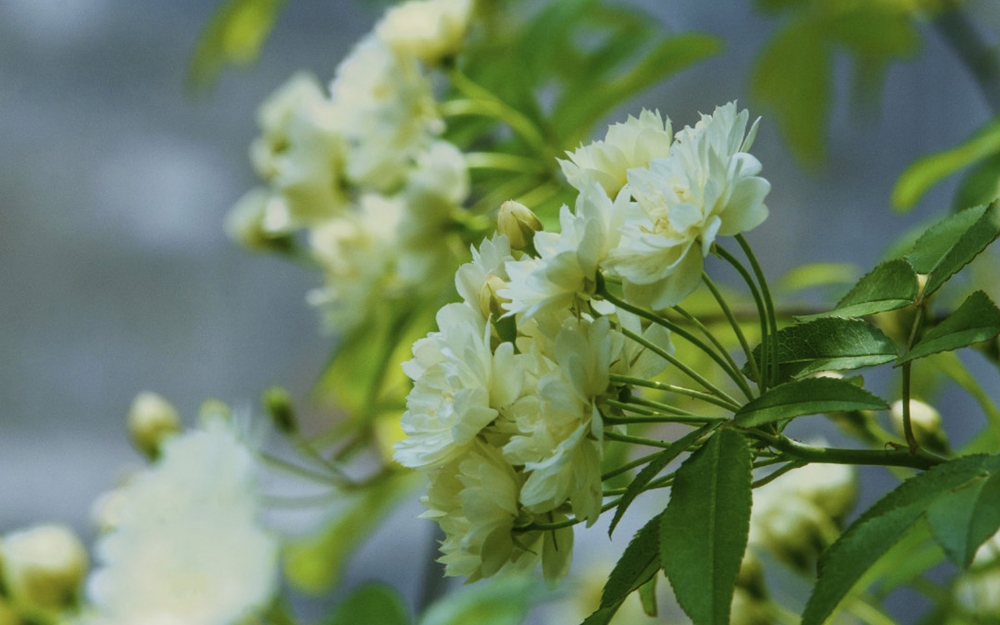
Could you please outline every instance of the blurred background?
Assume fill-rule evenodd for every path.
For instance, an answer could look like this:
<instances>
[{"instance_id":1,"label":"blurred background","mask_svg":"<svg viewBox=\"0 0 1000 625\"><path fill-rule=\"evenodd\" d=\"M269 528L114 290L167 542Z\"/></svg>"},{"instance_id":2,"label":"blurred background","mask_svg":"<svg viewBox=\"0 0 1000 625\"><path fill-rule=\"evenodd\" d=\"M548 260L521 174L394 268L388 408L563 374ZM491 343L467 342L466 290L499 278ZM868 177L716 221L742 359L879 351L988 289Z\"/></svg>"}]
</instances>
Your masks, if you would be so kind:
<instances>
[{"instance_id":1,"label":"blurred background","mask_svg":"<svg viewBox=\"0 0 1000 625\"><path fill-rule=\"evenodd\" d=\"M247 157L258 104L296 70L307 69L326 82L341 58L380 15L382 5L342 0L294 0L288 3L254 68L225 72L213 92L194 96L184 90L184 77L199 33L216 7L210 0L0 0L0 533L43 520L69 522L87 539L93 535L86 516L93 499L141 461L127 441L123 418L135 394L147 389L163 394L192 422L200 402L214 396L236 406L256 406L258 393L269 384L284 384L308 411L307 395L335 339L321 334L317 315L305 302L305 291L319 283L319 276L272 257L253 256L226 239L221 225L228 208L256 182ZM838 58L828 162L805 171L791 155L765 114L754 150L772 184L769 221L748 236L772 280L803 261L852 262L869 269L889 239L950 205L954 179L934 188L911 214L898 215L888 207L896 177L919 155L953 146L993 115L969 74L930 25L921 26L922 48L911 61L890 66L881 102L867 109L850 106L847 58ZM748 95L748 79L755 56L779 23L754 11L751 2L635 1L657 16L666 32L704 31L724 38L726 51L644 94L615 120L648 106L671 116L677 129L733 98L759 115ZM967 12L991 33L1000 31L998 2L970 1ZM381 568L363 558L354 564L357 576ZM414 502L402 517L407 520L421 508Z\"/></svg>"}]
</instances>

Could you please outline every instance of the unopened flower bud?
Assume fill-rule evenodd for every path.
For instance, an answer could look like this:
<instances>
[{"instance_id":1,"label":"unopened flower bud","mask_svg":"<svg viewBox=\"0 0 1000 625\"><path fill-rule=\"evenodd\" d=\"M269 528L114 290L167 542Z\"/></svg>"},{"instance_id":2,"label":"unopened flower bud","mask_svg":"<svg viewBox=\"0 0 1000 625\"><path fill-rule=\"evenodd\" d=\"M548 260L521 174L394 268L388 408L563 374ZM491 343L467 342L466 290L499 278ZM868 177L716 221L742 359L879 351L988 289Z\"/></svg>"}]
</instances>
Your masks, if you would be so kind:
<instances>
[{"instance_id":1,"label":"unopened flower bud","mask_svg":"<svg viewBox=\"0 0 1000 625\"><path fill-rule=\"evenodd\" d=\"M283 197L263 188L258 188L252 190L242 197L230 210L225 219L224 228L230 238L248 250L256 252L277 251L288 251L294 244L291 234L291 221L286 201Z\"/></svg>"},{"instance_id":2,"label":"unopened flower bud","mask_svg":"<svg viewBox=\"0 0 1000 625\"><path fill-rule=\"evenodd\" d=\"M533 240L535 232L544 230L543 225L536 215L528 208L522 204L513 200L508 200L501 205L498 217L498 231L509 239L511 249L529 251L534 249Z\"/></svg>"},{"instance_id":3,"label":"unopened flower bud","mask_svg":"<svg viewBox=\"0 0 1000 625\"><path fill-rule=\"evenodd\" d=\"M176 409L160 395L150 392L142 392L135 397L127 415L127 426L130 438L134 446L148 458L152 459L158 456L159 447L163 440L181 430L181 421Z\"/></svg>"},{"instance_id":4,"label":"unopened flower bud","mask_svg":"<svg viewBox=\"0 0 1000 625\"><path fill-rule=\"evenodd\" d=\"M503 308L503 304L512 301L507 298L501 297L497 292L507 287L506 282L497 276L490 274L484 282L480 292L479 304L481 313L487 318L492 317L495 321L508 312Z\"/></svg>"},{"instance_id":5,"label":"unopened flower bud","mask_svg":"<svg viewBox=\"0 0 1000 625\"><path fill-rule=\"evenodd\" d=\"M948 439L942 428L940 414L934 407L915 399L910 399L910 421L914 436L918 444L931 450L941 452L948 450ZM901 436L905 436L903 417L903 403L900 399L891 406L890 415L894 430Z\"/></svg>"},{"instance_id":6,"label":"unopened flower bud","mask_svg":"<svg viewBox=\"0 0 1000 625\"><path fill-rule=\"evenodd\" d=\"M730 625L771 625L774 621L769 609L767 600L756 596L738 586L734 590L731 605L731 616Z\"/></svg>"},{"instance_id":7,"label":"unopened flower bud","mask_svg":"<svg viewBox=\"0 0 1000 625\"><path fill-rule=\"evenodd\" d=\"M232 412L229 406L224 402L218 399L212 398L204 400L199 408L198 419L200 425L204 426L218 419L228 422L232 419Z\"/></svg>"},{"instance_id":8,"label":"unopened flower bud","mask_svg":"<svg viewBox=\"0 0 1000 625\"><path fill-rule=\"evenodd\" d=\"M263 391L261 401L276 427L285 434L293 434L299 429L294 411L291 398L284 388L277 386L273 386Z\"/></svg>"},{"instance_id":9,"label":"unopened flower bud","mask_svg":"<svg viewBox=\"0 0 1000 625\"><path fill-rule=\"evenodd\" d=\"M8 596L19 610L44 612L57 611L71 606L75 601L88 567L87 553L83 545L73 532L65 526L52 524L36 526L9 534L0 541L0 560L2 564L3 581L8 592Z\"/></svg>"}]
</instances>

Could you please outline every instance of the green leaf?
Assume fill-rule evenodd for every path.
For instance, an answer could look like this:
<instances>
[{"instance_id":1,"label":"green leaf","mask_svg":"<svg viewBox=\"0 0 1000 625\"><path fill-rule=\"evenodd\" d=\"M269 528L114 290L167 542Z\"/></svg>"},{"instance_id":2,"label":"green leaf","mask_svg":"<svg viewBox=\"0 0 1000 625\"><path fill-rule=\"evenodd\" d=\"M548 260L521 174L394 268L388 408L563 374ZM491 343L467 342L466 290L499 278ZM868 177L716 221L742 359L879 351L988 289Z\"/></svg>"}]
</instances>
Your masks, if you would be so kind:
<instances>
[{"instance_id":1,"label":"green leaf","mask_svg":"<svg viewBox=\"0 0 1000 625\"><path fill-rule=\"evenodd\" d=\"M909 166L899 178L892 194L892 204L896 210L905 211L911 210L928 189L944 178L976 162L1000 152L1000 119L993 121L974 132L971 136L957 146L949 149L922 157Z\"/></svg>"},{"instance_id":2,"label":"green leaf","mask_svg":"<svg viewBox=\"0 0 1000 625\"><path fill-rule=\"evenodd\" d=\"M969 207L990 203L1000 195L1000 154L996 154L983 160L966 171L959 183L952 201L952 211L959 211Z\"/></svg>"},{"instance_id":3,"label":"green leaf","mask_svg":"<svg viewBox=\"0 0 1000 625\"><path fill-rule=\"evenodd\" d=\"M679 604L696 625L728 625L733 593L748 537L751 502L751 456L746 438L735 430L727 428L719 431L685 462L677 472L668 505L662 516L660 532L660 558Z\"/></svg>"},{"instance_id":4,"label":"green leaf","mask_svg":"<svg viewBox=\"0 0 1000 625\"><path fill-rule=\"evenodd\" d=\"M635 478L628 486L622 496L608 530L610 536L628 507L637 496L642 493L647 484L671 462L687 449L707 432L715 428L718 424L710 424L702 427L689 433L676 441L661 452L637 474Z\"/></svg>"},{"instance_id":5,"label":"green leaf","mask_svg":"<svg viewBox=\"0 0 1000 625\"><path fill-rule=\"evenodd\" d=\"M517 625L523 622L529 609L547 594L544 584L539 584L537 579L531 575L509 575L467 588L462 591L448 595L437 601L429 607L418 621L419 625Z\"/></svg>"},{"instance_id":6,"label":"green leaf","mask_svg":"<svg viewBox=\"0 0 1000 625\"><path fill-rule=\"evenodd\" d=\"M995 473L1000 469L1000 456L977 455L963 457L937 466L904 482L861 515L819 559L819 577L802 616L802 625L821 625L867 571L884 554L901 539L940 497L981 475Z\"/></svg>"},{"instance_id":7,"label":"green leaf","mask_svg":"<svg viewBox=\"0 0 1000 625\"><path fill-rule=\"evenodd\" d=\"M955 274L963 268L982 252L995 240L1000 236L1000 200L996 200L987 207L980 218L965 230L932 271L924 288L923 297L928 297Z\"/></svg>"},{"instance_id":8,"label":"green leaf","mask_svg":"<svg viewBox=\"0 0 1000 625\"><path fill-rule=\"evenodd\" d=\"M648 581L639 588L639 594L644 613L648 616L655 618L658 614L657 598L656 593L657 582L659 578L657 575L653 575Z\"/></svg>"},{"instance_id":9,"label":"green leaf","mask_svg":"<svg viewBox=\"0 0 1000 625\"><path fill-rule=\"evenodd\" d=\"M943 321L932 329L906 354L898 360L897 365L943 351L951 351L1000 336L1000 311L984 292L976 291L969 296L962 305Z\"/></svg>"},{"instance_id":10,"label":"green leaf","mask_svg":"<svg viewBox=\"0 0 1000 625\"><path fill-rule=\"evenodd\" d=\"M905 257L917 273L924 274L929 274L937 267L966 231L982 217L986 210L986 206L977 206L956 213L938 222L926 229L916 240Z\"/></svg>"},{"instance_id":11,"label":"green leaf","mask_svg":"<svg viewBox=\"0 0 1000 625\"><path fill-rule=\"evenodd\" d=\"M644 586L660 569L659 535L661 515L657 515L635 534L609 576L604 588L599 608L584 621L583 625L607 625L630 593Z\"/></svg>"},{"instance_id":12,"label":"green leaf","mask_svg":"<svg viewBox=\"0 0 1000 625\"><path fill-rule=\"evenodd\" d=\"M831 84L832 52L827 33L822 22L809 18L792 21L765 46L754 67L751 80L751 96L775 114L783 137L797 157L807 162L815 163L825 158L826 148L825 134L833 96Z\"/></svg>"},{"instance_id":13,"label":"green leaf","mask_svg":"<svg viewBox=\"0 0 1000 625\"><path fill-rule=\"evenodd\" d=\"M779 383L793 378L797 378L828 370L849 370L886 363L896 359L898 351L892 340L872 325L862 320L833 318L823 318L801 324L797 324L780 329L777 334L778 343ZM753 357L760 363L760 345L753 349ZM749 367L744 367L743 371L749 375Z\"/></svg>"},{"instance_id":14,"label":"green leaf","mask_svg":"<svg viewBox=\"0 0 1000 625\"><path fill-rule=\"evenodd\" d=\"M286 0L229 0L219 7L200 36L186 79L189 88L195 91L210 89L215 83L225 64L248 65L256 61L263 45L271 31Z\"/></svg>"},{"instance_id":15,"label":"green leaf","mask_svg":"<svg viewBox=\"0 0 1000 625\"><path fill-rule=\"evenodd\" d=\"M860 273L859 267L851 263L816 262L804 264L790 270L779 279L775 286L775 290L787 294L806 289L821 286L850 284L856 281Z\"/></svg>"},{"instance_id":16,"label":"green leaf","mask_svg":"<svg viewBox=\"0 0 1000 625\"><path fill-rule=\"evenodd\" d=\"M339 581L343 569L356 547L378 527L379 520L388 513L399 499L410 492L420 480L416 472L400 471L376 482L361 491L319 532L312 536L286 543L283 554L285 575L291 585L300 590L317 594L325 591Z\"/></svg>"},{"instance_id":17,"label":"green leaf","mask_svg":"<svg viewBox=\"0 0 1000 625\"><path fill-rule=\"evenodd\" d=\"M384 583L366 583L353 590L326 620L322 621L323 625L353 625L364 624L395 625L409 625L411 620L406 603L398 591Z\"/></svg>"},{"instance_id":18,"label":"green leaf","mask_svg":"<svg viewBox=\"0 0 1000 625\"><path fill-rule=\"evenodd\" d=\"M885 401L848 381L830 378L807 378L780 385L769 389L762 395L743 406L734 417L736 424L742 427L751 427L793 418L798 416L838 411L863 410L883 410L889 407Z\"/></svg>"},{"instance_id":19,"label":"green leaf","mask_svg":"<svg viewBox=\"0 0 1000 625\"><path fill-rule=\"evenodd\" d=\"M800 322L823 317L859 317L897 309L912 304L918 295L919 287L916 274L907 261L898 259L882 263L865 276L840 300L832 311L815 315L796 317Z\"/></svg>"},{"instance_id":20,"label":"green leaf","mask_svg":"<svg viewBox=\"0 0 1000 625\"><path fill-rule=\"evenodd\" d=\"M928 509L927 518L934 537L951 560L960 567L967 568L971 563L978 547L1000 529L1000 473L979 475L939 497Z\"/></svg>"}]
</instances>

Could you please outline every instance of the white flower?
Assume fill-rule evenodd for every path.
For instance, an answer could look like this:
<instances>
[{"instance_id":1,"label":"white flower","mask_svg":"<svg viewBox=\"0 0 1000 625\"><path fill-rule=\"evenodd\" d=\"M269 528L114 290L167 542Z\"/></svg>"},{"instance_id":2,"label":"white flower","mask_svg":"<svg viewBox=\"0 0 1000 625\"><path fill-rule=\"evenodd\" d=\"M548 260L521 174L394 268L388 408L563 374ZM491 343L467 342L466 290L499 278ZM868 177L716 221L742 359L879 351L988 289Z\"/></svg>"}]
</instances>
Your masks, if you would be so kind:
<instances>
[{"instance_id":1,"label":"white flower","mask_svg":"<svg viewBox=\"0 0 1000 625\"><path fill-rule=\"evenodd\" d=\"M338 67L330 89L338 115L339 130L347 140L346 155L346 175L353 184L382 192L393 192L402 184L415 156L429 144L434 134L441 129L430 84L414 58L398 55L377 38L369 36L358 43Z\"/></svg>"},{"instance_id":2,"label":"white flower","mask_svg":"<svg viewBox=\"0 0 1000 625\"><path fill-rule=\"evenodd\" d=\"M438 312L437 319L439 330L416 342L413 347L414 358L403 365L404 371L415 383L407 398L407 409L400 423L408 437L396 444L396 461L410 468L434 469L456 458L469 448L476 436L498 416L499 410L511 404L519 397L525 376L521 363L522 358L514 353L512 343L501 343L495 353L491 353L489 329L478 310L463 304L447 304Z\"/></svg>"},{"instance_id":3,"label":"white flower","mask_svg":"<svg viewBox=\"0 0 1000 625\"><path fill-rule=\"evenodd\" d=\"M258 111L258 121L263 134L251 144L251 159L259 175L287 199L287 220L296 225L301 223L308 224L335 214L347 204L347 198L341 187L343 151L343 142L338 130L341 124L337 112L317 81L309 75L300 73L294 76L263 103Z\"/></svg>"},{"instance_id":4,"label":"white flower","mask_svg":"<svg viewBox=\"0 0 1000 625\"><path fill-rule=\"evenodd\" d=\"M480 299L483 288L490 276L495 276L506 282L507 278L505 264L513 259L508 238L499 234L495 234L491 239L484 239L478 248L472 247L472 261L461 265L455 274L455 286L466 304L475 309L480 309Z\"/></svg>"},{"instance_id":5,"label":"white flower","mask_svg":"<svg viewBox=\"0 0 1000 625\"><path fill-rule=\"evenodd\" d=\"M399 54L414 56L427 64L436 64L444 58L455 54L461 50L473 8L473 0L412 0L389 9L375 28L376 35Z\"/></svg>"},{"instance_id":6,"label":"white flower","mask_svg":"<svg viewBox=\"0 0 1000 625\"><path fill-rule=\"evenodd\" d=\"M754 228L766 218L768 212L763 200L771 186L766 180L757 176L761 169L759 161L747 152L755 134L756 124L744 140L748 114L745 110L737 114L734 102L716 109L712 116L703 116L694 128L686 128L678 133L667 157L653 159L647 168L629 169L628 186L639 207L626 218L619 247L611 251L606 266L623 279L625 298L636 304L660 309L677 304L700 284L704 259L717 235L734 235Z\"/></svg>"},{"instance_id":7,"label":"white flower","mask_svg":"<svg viewBox=\"0 0 1000 625\"><path fill-rule=\"evenodd\" d=\"M277 540L258 524L258 493L253 456L236 435L232 424L222 418L205 422L204 429L187 432L163 443L161 459L148 470L132 479L123 489L119 524L96 543L96 557L100 564L88 581L88 595L95 610L88 622L112 625L142 625L146 623L173 623L189 625L229 625L265 609L276 589Z\"/></svg>"},{"instance_id":8,"label":"white flower","mask_svg":"<svg viewBox=\"0 0 1000 625\"><path fill-rule=\"evenodd\" d=\"M76 599L88 565L88 559L86 549L71 529L65 526L48 524L36 526L7 534L0 542L0 563L2 570L2 580L9 599L20 609L31 611L56 611L69 607Z\"/></svg>"},{"instance_id":9,"label":"white flower","mask_svg":"<svg viewBox=\"0 0 1000 625\"><path fill-rule=\"evenodd\" d=\"M366 194L361 197L355 210L317 226L310 231L310 245L326 276L326 287L311 291L308 296L309 303L321 308L328 327L345 333L363 322L380 299L386 296L390 290L398 256L398 227L406 208L401 198L388 198L374 194Z\"/></svg>"},{"instance_id":10,"label":"white flower","mask_svg":"<svg viewBox=\"0 0 1000 625\"><path fill-rule=\"evenodd\" d=\"M669 118L661 118L660 113L643 109L638 118L630 115L627 122L610 125L604 140L597 140L568 154L569 160L559 160L564 175L572 186L583 192L590 183L599 183L610 197L615 197L627 182L628 169L647 167L652 159L667 157L672 141L672 130Z\"/></svg>"}]
</instances>

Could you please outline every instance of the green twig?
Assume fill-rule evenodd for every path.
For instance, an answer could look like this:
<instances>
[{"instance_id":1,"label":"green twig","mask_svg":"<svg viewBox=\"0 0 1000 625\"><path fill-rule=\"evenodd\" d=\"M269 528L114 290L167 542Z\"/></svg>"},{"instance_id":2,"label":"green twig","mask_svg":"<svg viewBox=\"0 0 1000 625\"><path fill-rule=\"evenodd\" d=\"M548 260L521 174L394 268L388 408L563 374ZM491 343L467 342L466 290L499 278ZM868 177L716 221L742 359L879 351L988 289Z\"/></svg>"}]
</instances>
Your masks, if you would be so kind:
<instances>
[{"instance_id":1,"label":"green twig","mask_svg":"<svg viewBox=\"0 0 1000 625\"><path fill-rule=\"evenodd\" d=\"M630 385L659 390L698 399L734 412L740 410L741 406L718 398L710 393L706 393L674 385L617 374L611 374L610 379L613 383Z\"/></svg>"}]
</instances>

